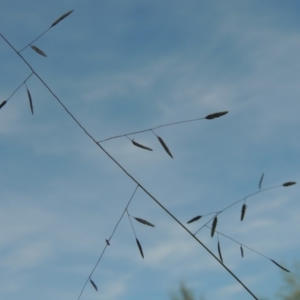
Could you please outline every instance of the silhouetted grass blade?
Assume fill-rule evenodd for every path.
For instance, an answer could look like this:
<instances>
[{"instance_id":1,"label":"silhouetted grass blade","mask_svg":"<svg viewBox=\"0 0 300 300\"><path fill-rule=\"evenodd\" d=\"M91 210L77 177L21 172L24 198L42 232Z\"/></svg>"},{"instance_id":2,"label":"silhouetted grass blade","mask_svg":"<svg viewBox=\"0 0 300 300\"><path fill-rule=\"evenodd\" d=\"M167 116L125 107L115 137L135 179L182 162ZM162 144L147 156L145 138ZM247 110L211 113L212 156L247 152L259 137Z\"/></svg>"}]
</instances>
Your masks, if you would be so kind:
<instances>
[{"instance_id":1,"label":"silhouetted grass blade","mask_svg":"<svg viewBox=\"0 0 300 300\"><path fill-rule=\"evenodd\" d=\"M90 282L96 291L98 291L98 289L96 285L92 279L90 279Z\"/></svg>"},{"instance_id":2,"label":"silhouetted grass blade","mask_svg":"<svg viewBox=\"0 0 300 300\"><path fill-rule=\"evenodd\" d=\"M169 149L161 137L157 136L158 139L161 144L167 153L172 159L173 157Z\"/></svg>"},{"instance_id":3,"label":"silhouetted grass blade","mask_svg":"<svg viewBox=\"0 0 300 300\"><path fill-rule=\"evenodd\" d=\"M229 112L227 111L222 111L224 112L219 112L207 115L207 116L204 118L209 120L220 117L227 114Z\"/></svg>"},{"instance_id":4,"label":"silhouetted grass blade","mask_svg":"<svg viewBox=\"0 0 300 300\"><path fill-rule=\"evenodd\" d=\"M241 221L243 221L245 214L247 206L246 204L243 204L241 211L241 219L240 217Z\"/></svg>"},{"instance_id":5,"label":"silhouetted grass blade","mask_svg":"<svg viewBox=\"0 0 300 300\"><path fill-rule=\"evenodd\" d=\"M50 27L54 27L56 25L65 18L73 12L73 10L72 10L68 11L68 12L64 14L55 21L54 21Z\"/></svg>"},{"instance_id":6,"label":"silhouetted grass blade","mask_svg":"<svg viewBox=\"0 0 300 300\"><path fill-rule=\"evenodd\" d=\"M260 179L259 184L259 189L261 189L262 182L264 177L264 173L263 173Z\"/></svg>"},{"instance_id":7,"label":"silhouetted grass blade","mask_svg":"<svg viewBox=\"0 0 300 300\"><path fill-rule=\"evenodd\" d=\"M278 267L287 272L291 272L290 271L280 265L276 262L274 260L270 259L273 263L277 265Z\"/></svg>"},{"instance_id":8,"label":"silhouetted grass blade","mask_svg":"<svg viewBox=\"0 0 300 300\"><path fill-rule=\"evenodd\" d=\"M197 216L188 221L187 224L194 222L198 220L203 216L200 215L198 216Z\"/></svg>"},{"instance_id":9,"label":"silhouetted grass blade","mask_svg":"<svg viewBox=\"0 0 300 300\"><path fill-rule=\"evenodd\" d=\"M6 101L7 100L3 101L0 105L0 109L8 102Z\"/></svg>"},{"instance_id":10,"label":"silhouetted grass blade","mask_svg":"<svg viewBox=\"0 0 300 300\"><path fill-rule=\"evenodd\" d=\"M31 111L32 115L34 112L33 111L33 107L32 98L30 93L28 89L29 88L26 88L27 90L28 97Z\"/></svg>"},{"instance_id":11,"label":"silhouetted grass blade","mask_svg":"<svg viewBox=\"0 0 300 300\"><path fill-rule=\"evenodd\" d=\"M138 143L133 140L132 141L133 145L137 146L137 147L151 151L154 151L150 148L145 146Z\"/></svg>"},{"instance_id":12,"label":"silhouetted grass blade","mask_svg":"<svg viewBox=\"0 0 300 300\"><path fill-rule=\"evenodd\" d=\"M140 243L138 239L136 237L136 240L139 250L141 254L142 258L144 258L144 256L142 248Z\"/></svg>"},{"instance_id":13,"label":"silhouetted grass blade","mask_svg":"<svg viewBox=\"0 0 300 300\"><path fill-rule=\"evenodd\" d=\"M110 242L106 239L106 242L108 246L110 246Z\"/></svg>"},{"instance_id":14,"label":"silhouetted grass blade","mask_svg":"<svg viewBox=\"0 0 300 300\"><path fill-rule=\"evenodd\" d=\"M241 256L244 257L244 253L242 245L240 246Z\"/></svg>"},{"instance_id":15,"label":"silhouetted grass blade","mask_svg":"<svg viewBox=\"0 0 300 300\"><path fill-rule=\"evenodd\" d=\"M31 45L31 48L37 53L42 56L47 57L47 55L41 50L37 47L33 45Z\"/></svg>"},{"instance_id":16,"label":"silhouetted grass blade","mask_svg":"<svg viewBox=\"0 0 300 300\"><path fill-rule=\"evenodd\" d=\"M151 223L145 220L140 218L134 217L137 221L145 225L152 226L150 227L154 227L156 226Z\"/></svg>"},{"instance_id":17,"label":"silhouetted grass blade","mask_svg":"<svg viewBox=\"0 0 300 300\"><path fill-rule=\"evenodd\" d=\"M221 252L220 243L218 240L218 251L221 262L223 263L223 260Z\"/></svg>"},{"instance_id":18,"label":"silhouetted grass blade","mask_svg":"<svg viewBox=\"0 0 300 300\"><path fill-rule=\"evenodd\" d=\"M213 221L211 231L211 237L215 236L214 235L217 224L218 218L217 220L217 216L216 216Z\"/></svg>"},{"instance_id":19,"label":"silhouetted grass blade","mask_svg":"<svg viewBox=\"0 0 300 300\"><path fill-rule=\"evenodd\" d=\"M289 181L291 182L287 182L282 185L285 187L286 187L296 184L296 182L295 182Z\"/></svg>"}]
</instances>

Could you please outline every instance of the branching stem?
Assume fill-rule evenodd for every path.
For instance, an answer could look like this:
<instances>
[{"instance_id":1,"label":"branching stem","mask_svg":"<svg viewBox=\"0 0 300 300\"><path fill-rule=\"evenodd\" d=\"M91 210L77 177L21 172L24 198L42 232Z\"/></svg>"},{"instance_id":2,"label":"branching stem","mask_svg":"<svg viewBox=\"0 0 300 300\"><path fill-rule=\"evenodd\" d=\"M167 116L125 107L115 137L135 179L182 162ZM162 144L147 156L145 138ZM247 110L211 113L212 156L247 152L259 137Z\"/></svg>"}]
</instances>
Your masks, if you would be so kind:
<instances>
[{"instance_id":1,"label":"branching stem","mask_svg":"<svg viewBox=\"0 0 300 300\"><path fill-rule=\"evenodd\" d=\"M0 35L6 42L24 62L46 88L53 96L63 108L66 112L76 123L93 142L114 162L130 179L134 182L155 202L177 223L193 238L217 261L220 265L240 283L243 287L254 299L259 300L246 285L224 264L222 264L218 257L214 255L214 253L204 244L186 227L163 205L142 185L114 158L113 158L111 154L106 151L101 144L94 139L94 138L83 126L67 108L63 103L50 88L46 83L35 71L31 66L25 59L9 42L0 32ZM178 122L159 126L151 129L155 129L164 126L168 126L172 124L176 124L186 122L188 121L181 121L183 122Z\"/></svg>"}]
</instances>

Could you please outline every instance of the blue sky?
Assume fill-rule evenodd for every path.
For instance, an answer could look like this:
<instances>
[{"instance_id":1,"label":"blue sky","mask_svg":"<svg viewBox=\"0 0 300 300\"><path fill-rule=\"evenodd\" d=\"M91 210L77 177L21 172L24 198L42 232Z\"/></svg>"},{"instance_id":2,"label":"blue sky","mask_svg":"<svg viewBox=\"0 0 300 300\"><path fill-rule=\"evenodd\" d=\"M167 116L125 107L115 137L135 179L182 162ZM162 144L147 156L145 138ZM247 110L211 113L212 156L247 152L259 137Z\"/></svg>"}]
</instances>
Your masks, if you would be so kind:
<instances>
[{"instance_id":1,"label":"blue sky","mask_svg":"<svg viewBox=\"0 0 300 300\"><path fill-rule=\"evenodd\" d=\"M163 124L203 117L213 112L230 111L226 116L211 121L205 120L159 128L154 132L163 138L173 154L174 160L166 154L153 133L146 132L129 137L152 148L153 152L137 148L125 137L103 142L102 146L133 176L183 223L195 216L218 211L257 190L261 174L265 173L262 189L290 181L299 181L299 103L300 89L298 84L300 43L299 3L295 1L130 1L1 1L0 12L0 31L19 51L64 13L74 8L73 13L33 44L43 50L49 57L41 57L28 47L21 53L67 107L97 141L114 136L154 127ZM0 263L1 299L76 299L114 228L136 186L81 130L34 75L26 83L32 97L35 113L31 115L25 86L21 87L0 111L1 162ZM143 247L145 258L141 258L128 217L124 217L92 278L99 288L97 293L89 283L80 299L168 299L171 292L177 290L182 281L198 295L204 295L208 299L252 299L250 295L197 243L139 188L129 207L129 213L155 224L155 229L132 220L137 236ZM287 188L282 187L261 193L248 199L245 220L239 221L242 202L219 215L217 230L248 246L291 269L293 262L299 260L299 191L297 185ZM219 235L224 262L258 297L272 297L282 284L281 271L267 259L245 249L245 257L241 259L239 245ZM1 38L0 98L2 103L32 72ZM205 228L196 236L217 255L217 236L211 239L209 230ZM193 233L209 219L204 219L187 226Z\"/></svg>"}]
</instances>

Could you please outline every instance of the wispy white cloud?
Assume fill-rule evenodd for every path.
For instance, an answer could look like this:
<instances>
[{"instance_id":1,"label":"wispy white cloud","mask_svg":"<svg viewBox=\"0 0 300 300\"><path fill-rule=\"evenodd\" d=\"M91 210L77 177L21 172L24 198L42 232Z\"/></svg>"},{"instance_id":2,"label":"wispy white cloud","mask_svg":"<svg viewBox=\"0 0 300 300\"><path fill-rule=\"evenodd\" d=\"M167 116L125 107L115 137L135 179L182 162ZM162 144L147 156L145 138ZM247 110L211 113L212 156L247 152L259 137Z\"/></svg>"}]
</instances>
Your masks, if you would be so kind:
<instances>
[{"instance_id":1,"label":"wispy white cloud","mask_svg":"<svg viewBox=\"0 0 300 300\"><path fill-rule=\"evenodd\" d=\"M52 249L51 244L46 240L42 240L38 242L33 242L23 243L20 248L6 255L2 258L2 267L6 268L9 272L9 273L32 268L48 260L51 255Z\"/></svg>"}]
</instances>

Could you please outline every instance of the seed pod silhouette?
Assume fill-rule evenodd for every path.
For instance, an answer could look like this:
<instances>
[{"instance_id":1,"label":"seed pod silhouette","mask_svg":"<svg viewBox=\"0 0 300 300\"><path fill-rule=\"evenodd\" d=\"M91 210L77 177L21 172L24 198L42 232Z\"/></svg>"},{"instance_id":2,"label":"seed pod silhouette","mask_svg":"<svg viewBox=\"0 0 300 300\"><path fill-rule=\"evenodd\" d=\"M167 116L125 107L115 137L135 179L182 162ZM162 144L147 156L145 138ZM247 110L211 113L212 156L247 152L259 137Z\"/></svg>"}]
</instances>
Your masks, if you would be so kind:
<instances>
[{"instance_id":1,"label":"seed pod silhouette","mask_svg":"<svg viewBox=\"0 0 300 300\"><path fill-rule=\"evenodd\" d=\"M285 187L286 187L296 184L296 182L290 181L291 182L287 182L282 185Z\"/></svg>"},{"instance_id":2,"label":"seed pod silhouette","mask_svg":"<svg viewBox=\"0 0 300 300\"><path fill-rule=\"evenodd\" d=\"M41 50L37 47L33 45L31 45L31 48L37 53L42 56L47 57L47 55Z\"/></svg>"},{"instance_id":3,"label":"seed pod silhouette","mask_svg":"<svg viewBox=\"0 0 300 300\"><path fill-rule=\"evenodd\" d=\"M3 101L0 105L0 109L8 102L6 101L7 100Z\"/></svg>"},{"instance_id":4,"label":"seed pod silhouette","mask_svg":"<svg viewBox=\"0 0 300 300\"><path fill-rule=\"evenodd\" d=\"M152 149L143 145L138 143L133 140L132 141L133 145L137 146L138 147L146 150L153 151Z\"/></svg>"},{"instance_id":5,"label":"seed pod silhouette","mask_svg":"<svg viewBox=\"0 0 300 300\"><path fill-rule=\"evenodd\" d=\"M242 245L240 246L241 256L244 257L244 253Z\"/></svg>"},{"instance_id":6,"label":"seed pod silhouette","mask_svg":"<svg viewBox=\"0 0 300 300\"><path fill-rule=\"evenodd\" d=\"M98 289L96 285L92 279L90 279L90 282L96 291L98 291Z\"/></svg>"},{"instance_id":7,"label":"seed pod silhouette","mask_svg":"<svg viewBox=\"0 0 300 300\"><path fill-rule=\"evenodd\" d=\"M134 217L137 221L145 225L152 226L150 227L154 227L156 226L151 223L145 220L140 218Z\"/></svg>"},{"instance_id":8,"label":"seed pod silhouette","mask_svg":"<svg viewBox=\"0 0 300 300\"><path fill-rule=\"evenodd\" d=\"M144 256L143 252L142 247L138 239L136 237L136 240L140 253L142 257L143 259L144 257Z\"/></svg>"},{"instance_id":9,"label":"seed pod silhouette","mask_svg":"<svg viewBox=\"0 0 300 300\"><path fill-rule=\"evenodd\" d=\"M198 216L197 216L188 221L187 224L194 222L198 220L203 216L200 215Z\"/></svg>"},{"instance_id":10,"label":"seed pod silhouette","mask_svg":"<svg viewBox=\"0 0 300 300\"><path fill-rule=\"evenodd\" d=\"M26 86L29 101L31 111L32 115L34 112L33 111L33 107L32 98L30 92Z\"/></svg>"},{"instance_id":11,"label":"seed pod silhouette","mask_svg":"<svg viewBox=\"0 0 300 300\"><path fill-rule=\"evenodd\" d=\"M214 235L217 224L218 221L217 216L216 216L213 221L211 231L211 237L215 236Z\"/></svg>"},{"instance_id":12,"label":"seed pod silhouette","mask_svg":"<svg viewBox=\"0 0 300 300\"><path fill-rule=\"evenodd\" d=\"M163 147L164 149L171 158L173 158L173 157L169 149L161 137L157 136L157 137L159 141Z\"/></svg>"},{"instance_id":13,"label":"seed pod silhouette","mask_svg":"<svg viewBox=\"0 0 300 300\"><path fill-rule=\"evenodd\" d=\"M224 112L219 112L207 115L207 116L204 118L209 120L220 117L228 113L228 111L222 111Z\"/></svg>"},{"instance_id":14,"label":"seed pod silhouette","mask_svg":"<svg viewBox=\"0 0 300 300\"><path fill-rule=\"evenodd\" d=\"M276 265L283 270L287 272L291 272L290 271L280 265L275 261L271 259L269 260L271 261Z\"/></svg>"},{"instance_id":15,"label":"seed pod silhouette","mask_svg":"<svg viewBox=\"0 0 300 300\"><path fill-rule=\"evenodd\" d=\"M264 177L264 173L263 173L260 179L259 184L259 189L261 189L262 182Z\"/></svg>"},{"instance_id":16,"label":"seed pod silhouette","mask_svg":"<svg viewBox=\"0 0 300 300\"><path fill-rule=\"evenodd\" d=\"M72 10L68 11L68 12L64 14L55 21L54 21L50 27L50 28L55 26L56 25L65 18L73 12L73 10Z\"/></svg>"},{"instance_id":17,"label":"seed pod silhouette","mask_svg":"<svg viewBox=\"0 0 300 300\"><path fill-rule=\"evenodd\" d=\"M220 243L218 240L218 251L221 262L223 263L223 260L221 252Z\"/></svg>"},{"instance_id":18,"label":"seed pod silhouette","mask_svg":"<svg viewBox=\"0 0 300 300\"><path fill-rule=\"evenodd\" d=\"M243 204L241 211L241 216L240 220L243 221L245 215L246 209L247 208L246 204Z\"/></svg>"}]
</instances>

